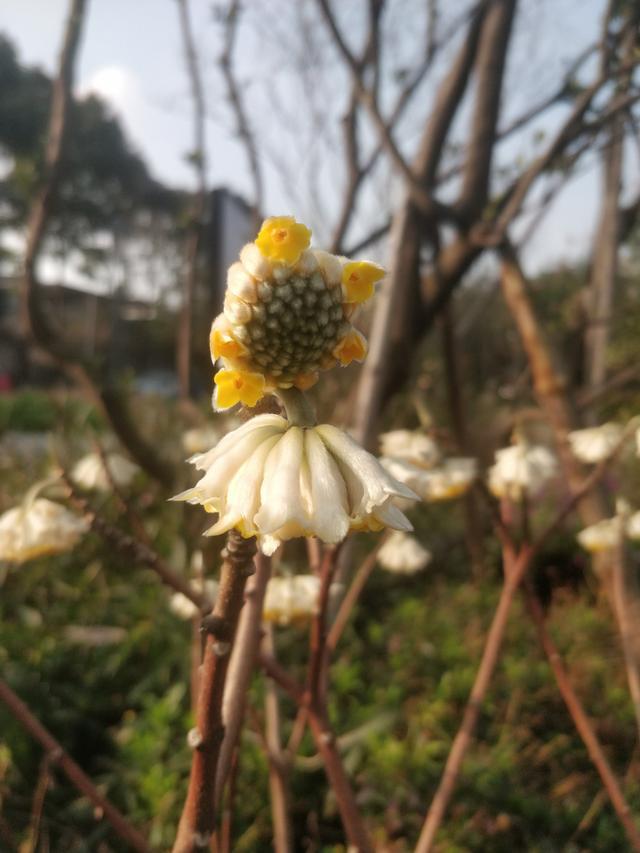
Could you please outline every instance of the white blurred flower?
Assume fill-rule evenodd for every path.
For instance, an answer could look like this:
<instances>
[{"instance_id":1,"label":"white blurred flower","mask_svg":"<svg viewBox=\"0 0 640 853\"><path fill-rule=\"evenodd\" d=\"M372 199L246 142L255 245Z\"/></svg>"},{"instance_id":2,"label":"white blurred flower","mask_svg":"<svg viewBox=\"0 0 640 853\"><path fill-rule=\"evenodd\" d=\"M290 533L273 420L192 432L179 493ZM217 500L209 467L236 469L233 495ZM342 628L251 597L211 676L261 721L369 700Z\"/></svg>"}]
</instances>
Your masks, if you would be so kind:
<instances>
[{"instance_id":1,"label":"white blurred flower","mask_svg":"<svg viewBox=\"0 0 640 853\"><path fill-rule=\"evenodd\" d=\"M117 487L127 487L140 470L136 465L120 454L110 453L105 455L106 464L108 468L108 473L99 453L95 452L86 455L76 463L71 473L71 478L75 484L84 489L106 492L111 491L112 487L110 478Z\"/></svg>"},{"instance_id":2,"label":"white blurred flower","mask_svg":"<svg viewBox=\"0 0 640 853\"><path fill-rule=\"evenodd\" d=\"M433 439L421 432L401 429L380 434L380 448L382 456L410 462L419 467L431 468L439 463L441 456L438 446Z\"/></svg>"},{"instance_id":3,"label":"white blurred flower","mask_svg":"<svg viewBox=\"0 0 640 853\"><path fill-rule=\"evenodd\" d=\"M295 575L293 576L271 578L268 582L264 601L263 620L283 626L298 622L303 622L311 618L317 611L320 586L320 579L312 575Z\"/></svg>"},{"instance_id":4,"label":"white blurred flower","mask_svg":"<svg viewBox=\"0 0 640 853\"><path fill-rule=\"evenodd\" d=\"M555 476L557 469L557 462L555 456L545 447L541 445L530 445L519 443L495 452L496 463L489 469L488 480L488 487L496 497L507 497L512 500L520 500L525 493L535 493L550 479Z\"/></svg>"},{"instance_id":5,"label":"white blurred flower","mask_svg":"<svg viewBox=\"0 0 640 853\"><path fill-rule=\"evenodd\" d=\"M441 466L428 471L424 471L417 486L416 490L422 499L428 502L434 502L451 500L459 497L467 492L477 475L477 461L472 458L455 458L445 459Z\"/></svg>"},{"instance_id":6,"label":"white blurred flower","mask_svg":"<svg viewBox=\"0 0 640 853\"><path fill-rule=\"evenodd\" d=\"M628 517L626 527L626 535L631 539L635 541L640 540L640 511L636 511Z\"/></svg>"},{"instance_id":7,"label":"white blurred flower","mask_svg":"<svg viewBox=\"0 0 640 853\"><path fill-rule=\"evenodd\" d=\"M345 433L328 424L305 428L290 425L278 415L259 415L227 435L211 450L190 460L205 474L195 486L173 498L203 505L206 510L220 515L217 522L207 531L207 535L218 535L235 527L244 537L259 536L263 553L272 554L282 541L301 536L316 536L326 543L337 543L345 537L350 529L379 530L386 526L409 531L411 524L391 500L397 496L417 499L413 492L387 473L374 458Z\"/></svg>"},{"instance_id":8,"label":"white blurred flower","mask_svg":"<svg viewBox=\"0 0 640 853\"><path fill-rule=\"evenodd\" d=\"M169 601L169 609L177 616L181 619L188 620L198 615L199 611L194 603L182 593L177 592L172 595ZM209 601L213 604L217 595L218 589L218 583L212 579L207 579L203 584L201 579L196 579L191 582L193 587L198 593L203 591Z\"/></svg>"},{"instance_id":9,"label":"white blurred flower","mask_svg":"<svg viewBox=\"0 0 640 853\"><path fill-rule=\"evenodd\" d=\"M568 437L572 451L576 458L585 463L593 464L601 461L610 455L622 437L623 427L615 423L609 422L600 426L577 430L569 433Z\"/></svg>"},{"instance_id":10,"label":"white blurred flower","mask_svg":"<svg viewBox=\"0 0 640 853\"><path fill-rule=\"evenodd\" d=\"M74 514L61 505L44 498L26 499L22 505L12 508L0 516L0 560L21 564L36 557L66 552L73 548L90 526L85 519Z\"/></svg>"},{"instance_id":11,"label":"white blurred flower","mask_svg":"<svg viewBox=\"0 0 640 853\"><path fill-rule=\"evenodd\" d=\"M415 537L401 532L393 532L378 552L378 562L385 569L394 573L411 575L424 569L432 559L431 553L421 545Z\"/></svg>"},{"instance_id":12,"label":"white blurred flower","mask_svg":"<svg viewBox=\"0 0 640 853\"><path fill-rule=\"evenodd\" d=\"M477 475L477 461L472 458L454 457L442 460L437 467L428 468L419 467L410 461L391 457L382 457L379 462L391 475L414 491L423 501L432 502L451 500L459 497L467 492ZM410 508L411 502L403 499L394 502L403 509Z\"/></svg>"},{"instance_id":13,"label":"white blurred flower","mask_svg":"<svg viewBox=\"0 0 640 853\"><path fill-rule=\"evenodd\" d=\"M618 548L621 538L623 521L621 517L616 516L612 518L604 519L579 531L576 538L580 545L587 551L591 553L597 553Z\"/></svg>"}]
</instances>

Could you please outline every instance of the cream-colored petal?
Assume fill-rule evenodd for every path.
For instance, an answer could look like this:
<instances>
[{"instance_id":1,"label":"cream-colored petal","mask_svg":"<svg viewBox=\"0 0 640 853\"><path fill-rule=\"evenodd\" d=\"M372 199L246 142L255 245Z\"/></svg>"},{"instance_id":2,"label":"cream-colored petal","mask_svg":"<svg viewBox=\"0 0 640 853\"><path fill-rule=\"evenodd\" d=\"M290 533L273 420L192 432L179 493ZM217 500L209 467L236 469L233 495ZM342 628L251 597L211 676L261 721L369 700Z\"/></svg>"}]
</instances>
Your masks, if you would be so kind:
<instances>
[{"instance_id":1,"label":"cream-colored petal","mask_svg":"<svg viewBox=\"0 0 640 853\"><path fill-rule=\"evenodd\" d=\"M240 253L240 260L247 272L256 278L263 281L271 277L272 270L272 266L268 259L264 257L255 243L248 243L242 249Z\"/></svg>"},{"instance_id":2,"label":"cream-colored petal","mask_svg":"<svg viewBox=\"0 0 640 853\"><path fill-rule=\"evenodd\" d=\"M303 445L302 429L298 427L290 427L271 451L266 462L261 492L261 508L255 517L255 523L262 534L273 534L283 526L293 524L305 528L309 526L309 520L304 510L302 502L300 484L300 470L302 461Z\"/></svg>"},{"instance_id":3,"label":"cream-colored petal","mask_svg":"<svg viewBox=\"0 0 640 853\"><path fill-rule=\"evenodd\" d=\"M314 254L324 278L329 286L335 286L341 283L342 279L342 265L338 257L328 252L320 250L313 250Z\"/></svg>"},{"instance_id":4,"label":"cream-colored petal","mask_svg":"<svg viewBox=\"0 0 640 853\"><path fill-rule=\"evenodd\" d=\"M313 523L314 529L319 538L328 543L337 543L345 537L349 529L348 501L346 485L337 464L328 451L322 440L312 428L305 431L305 450L311 476L311 486L313 509Z\"/></svg>"},{"instance_id":5,"label":"cream-colored petal","mask_svg":"<svg viewBox=\"0 0 640 853\"><path fill-rule=\"evenodd\" d=\"M246 460L237 471L229 483L223 506L221 506L221 516L217 523L207 531L207 535L217 535L228 530L240 522L244 535L258 533L257 529L254 524L254 518L260 506L260 493L266 460L273 447L280 439L278 435L265 439L259 446Z\"/></svg>"},{"instance_id":6,"label":"cream-colored petal","mask_svg":"<svg viewBox=\"0 0 640 853\"><path fill-rule=\"evenodd\" d=\"M279 415L271 414L265 414L254 417L231 432L227 433L213 448L205 453L195 454L187 460L199 470L206 470L218 456L227 452L237 441L248 433L268 426L273 427L274 433L277 431L283 433L287 428L287 421Z\"/></svg>"},{"instance_id":7,"label":"cream-colored petal","mask_svg":"<svg viewBox=\"0 0 640 853\"><path fill-rule=\"evenodd\" d=\"M389 499L382 506L376 507L372 514L374 518L385 526L401 531L408 532L413 531L413 526L409 520L399 508Z\"/></svg>"},{"instance_id":8,"label":"cream-colored petal","mask_svg":"<svg viewBox=\"0 0 640 853\"><path fill-rule=\"evenodd\" d=\"M321 437L338 462L345 478L349 492L350 501L356 502L351 504L352 514L361 515L370 513L373 508L383 503L389 495L395 495L412 499L420 499L413 491L386 472L375 458L356 443L350 436L333 426L325 424L316 428ZM362 492L355 488L354 478L360 483Z\"/></svg>"},{"instance_id":9,"label":"cream-colored petal","mask_svg":"<svg viewBox=\"0 0 640 853\"><path fill-rule=\"evenodd\" d=\"M245 268L242 263L236 262L229 267L227 275L227 288L230 293L247 303L252 304L256 302L258 297L257 292L257 284L256 280Z\"/></svg>"}]
</instances>

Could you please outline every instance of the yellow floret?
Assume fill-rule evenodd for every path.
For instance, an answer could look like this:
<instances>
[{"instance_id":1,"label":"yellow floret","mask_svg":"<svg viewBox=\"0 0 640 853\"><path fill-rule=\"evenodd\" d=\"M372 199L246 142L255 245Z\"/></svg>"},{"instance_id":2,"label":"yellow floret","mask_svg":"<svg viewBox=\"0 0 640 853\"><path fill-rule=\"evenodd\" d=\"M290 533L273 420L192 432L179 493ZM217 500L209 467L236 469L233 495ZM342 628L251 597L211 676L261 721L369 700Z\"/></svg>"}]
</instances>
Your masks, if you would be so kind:
<instances>
[{"instance_id":1,"label":"yellow floret","mask_svg":"<svg viewBox=\"0 0 640 853\"><path fill-rule=\"evenodd\" d=\"M333 351L333 355L338 359L343 367L354 361L362 362L366 356L367 350L367 344L365 339L357 330L352 329L337 345Z\"/></svg>"},{"instance_id":2,"label":"yellow floret","mask_svg":"<svg viewBox=\"0 0 640 853\"><path fill-rule=\"evenodd\" d=\"M213 361L221 357L230 358L237 358L247 354L247 348L240 342L234 338L230 331L220 328L212 328L210 336L210 350Z\"/></svg>"},{"instance_id":3,"label":"yellow floret","mask_svg":"<svg viewBox=\"0 0 640 853\"><path fill-rule=\"evenodd\" d=\"M215 402L218 409L227 409L240 402L251 408L265 395L265 379L262 374L235 370L219 370L214 377L216 388Z\"/></svg>"},{"instance_id":4,"label":"yellow floret","mask_svg":"<svg viewBox=\"0 0 640 853\"><path fill-rule=\"evenodd\" d=\"M347 302L356 303L364 302L374 294L374 284L385 276L385 270L377 264L362 261L360 262L349 262L345 264L342 274L342 282Z\"/></svg>"},{"instance_id":5,"label":"yellow floret","mask_svg":"<svg viewBox=\"0 0 640 853\"><path fill-rule=\"evenodd\" d=\"M275 217L265 220L255 242L263 256L273 262L278 262L290 266L296 264L303 252L310 245L311 231L304 225L298 222L292 217Z\"/></svg>"}]
</instances>

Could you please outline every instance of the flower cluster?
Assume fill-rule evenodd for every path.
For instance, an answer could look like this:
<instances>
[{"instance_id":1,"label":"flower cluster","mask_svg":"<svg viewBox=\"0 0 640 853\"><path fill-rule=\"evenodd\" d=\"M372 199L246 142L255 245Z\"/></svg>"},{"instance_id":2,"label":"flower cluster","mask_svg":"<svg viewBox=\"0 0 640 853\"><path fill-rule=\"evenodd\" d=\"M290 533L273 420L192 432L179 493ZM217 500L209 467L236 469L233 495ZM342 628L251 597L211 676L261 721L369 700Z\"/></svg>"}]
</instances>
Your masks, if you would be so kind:
<instances>
[{"instance_id":1,"label":"flower cluster","mask_svg":"<svg viewBox=\"0 0 640 853\"><path fill-rule=\"evenodd\" d=\"M314 575L298 575L272 578L268 581L264 602L263 621L285 626L306 622L317 612L320 587L320 578Z\"/></svg>"},{"instance_id":2,"label":"flower cluster","mask_svg":"<svg viewBox=\"0 0 640 853\"><path fill-rule=\"evenodd\" d=\"M411 575L421 571L429 564L432 558L431 553L420 544L416 538L405 533L394 531L378 551L378 563L387 571L398 574Z\"/></svg>"},{"instance_id":3,"label":"flower cluster","mask_svg":"<svg viewBox=\"0 0 640 853\"><path fill-rule=\"evenodd\" d=\"M521 441L509 447L495 451L495 464L489 469L488 478L489 489L497 497L517 501L522 500L523 496L536 493L552 478L557 475L557 461L553 453L543 445L531 445Z\"/></svg>"},{"instance_id":4,"label":"flower cluster","mask_svg":"<svg viewBox=\"0 0 640 853\"><path fill-rule=\"evenodd\" d=\"M105 455L104 462L99 453L93 452L86 455L77 462L71 473L71 478L75 484L84 489L105 492L111 491L112 483L119 487L127 487L140 470L136 465L120 454L112 453Z\"/></svg>"},{"instance_id":5,"label":"flower cluster","mask_svg":"<svg viewBox=\"0 0 640 853\"><path fill-rule=\"evenodd\" d=\"M390 474L416 492L421 499L428 502L448 501L459 497L467 492L477 475L477 464L475 459L464 457L443 458L435 441L427 435L416 431L396 430L381 435L380 442L382 455L381 464Z\"/></svg>"},{"instance_id":6,"label":"flower cluster","mask_svg":"<svg viewBox=\"0 0 640 853\"><path fill-rule=\"evenodd\" d=\"M217 522L207 531L208 535L218 535L235 527L245 537L258 536L264 553L273 553L282 541L301 536L316 536L329 544L343 540L349 530L379 530L386 526L402 530L411 530L410 522L394 504L394 498L419 499L412 491L385 471L373 456L363 449L344 432L328 424L305 428L291 425L279 415L259 415L225 436L213 449L190 460L204 474L198 484L173 498L201 505L208 511L219 515Z\"/></svg>"},{"instance_id":7,"label":"flower cluster","mask_svg":"<svg viewBox=\"0 0 640 853\"><path fill-rule=\"evenodd\" d=\"M311 231L290 217L277 217L265 220L255 242L243 246L239 261L229 267L223 313L213 321L210 338L212 360L221 362L222 368L215 375L214 407L219 410L230 408L240 402L252 408L264 395L277 389L294 387L304 390L315 383L321 370L364 359L367 350L365 338L351 324L357 306L372 296L375 282L383 277L385 270L373 263L351 261L322 251L309 249Z\"/></svg>"},{"instance_id":8,"label":"flower cluster","mask_svg":"<svg viewBox=\"0 0 640 853\"><path fill-rule=\"evenodd\" d=\"M44 498L28 496L22 505L12 508L0 516L0 560L21 564L37 557L61 553L71 550L88 530L89 525L86 520L72 513L62 505Z\"/></svg>"},{"instance_id":9,"label":"flower cluster","mask_svg":"<svg viewBox=\"0 0 640 853\"><path fill-rule=\"evenodd\" d=\"M608 422L599 426L582 429L570 432L568 438L571 449L575 457L586 464L595 464L607 458L622 439L624 431L622 426L612 422Z\"/></svg>"}]
</instances>

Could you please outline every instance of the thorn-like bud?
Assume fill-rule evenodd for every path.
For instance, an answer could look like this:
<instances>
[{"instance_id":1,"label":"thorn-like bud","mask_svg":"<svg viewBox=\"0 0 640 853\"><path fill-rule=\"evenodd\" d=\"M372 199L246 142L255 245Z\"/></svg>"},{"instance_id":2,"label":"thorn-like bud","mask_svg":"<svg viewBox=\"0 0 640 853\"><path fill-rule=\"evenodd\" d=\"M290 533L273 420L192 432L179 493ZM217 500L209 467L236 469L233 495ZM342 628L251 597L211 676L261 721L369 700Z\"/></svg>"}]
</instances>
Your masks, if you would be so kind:
<instances>
[{"instance_id":1,"label":"thorn-like bud","mask_svg":"<svg viewBox=\"0 0 640 853\"><path fill-rule=\"evenodd\" d=\"M223 657L227 655L231 649L231 645L229 642L221 641L215 641L212 645L213 650L215 655L219 657Z\"/></svg>"},{"instance_id":2,"label":"thorn-like bud","mask_svg":"<svg viewBox=\"0 0 640 853\"><path fill-rule=\"evenodd\" d=\"M198 749L202 745L203 739L202 735L197 727L193 727L195 728L190 729L187 735L187 742L190 748L194 749Z\"/></svg>"}]
</instances>

